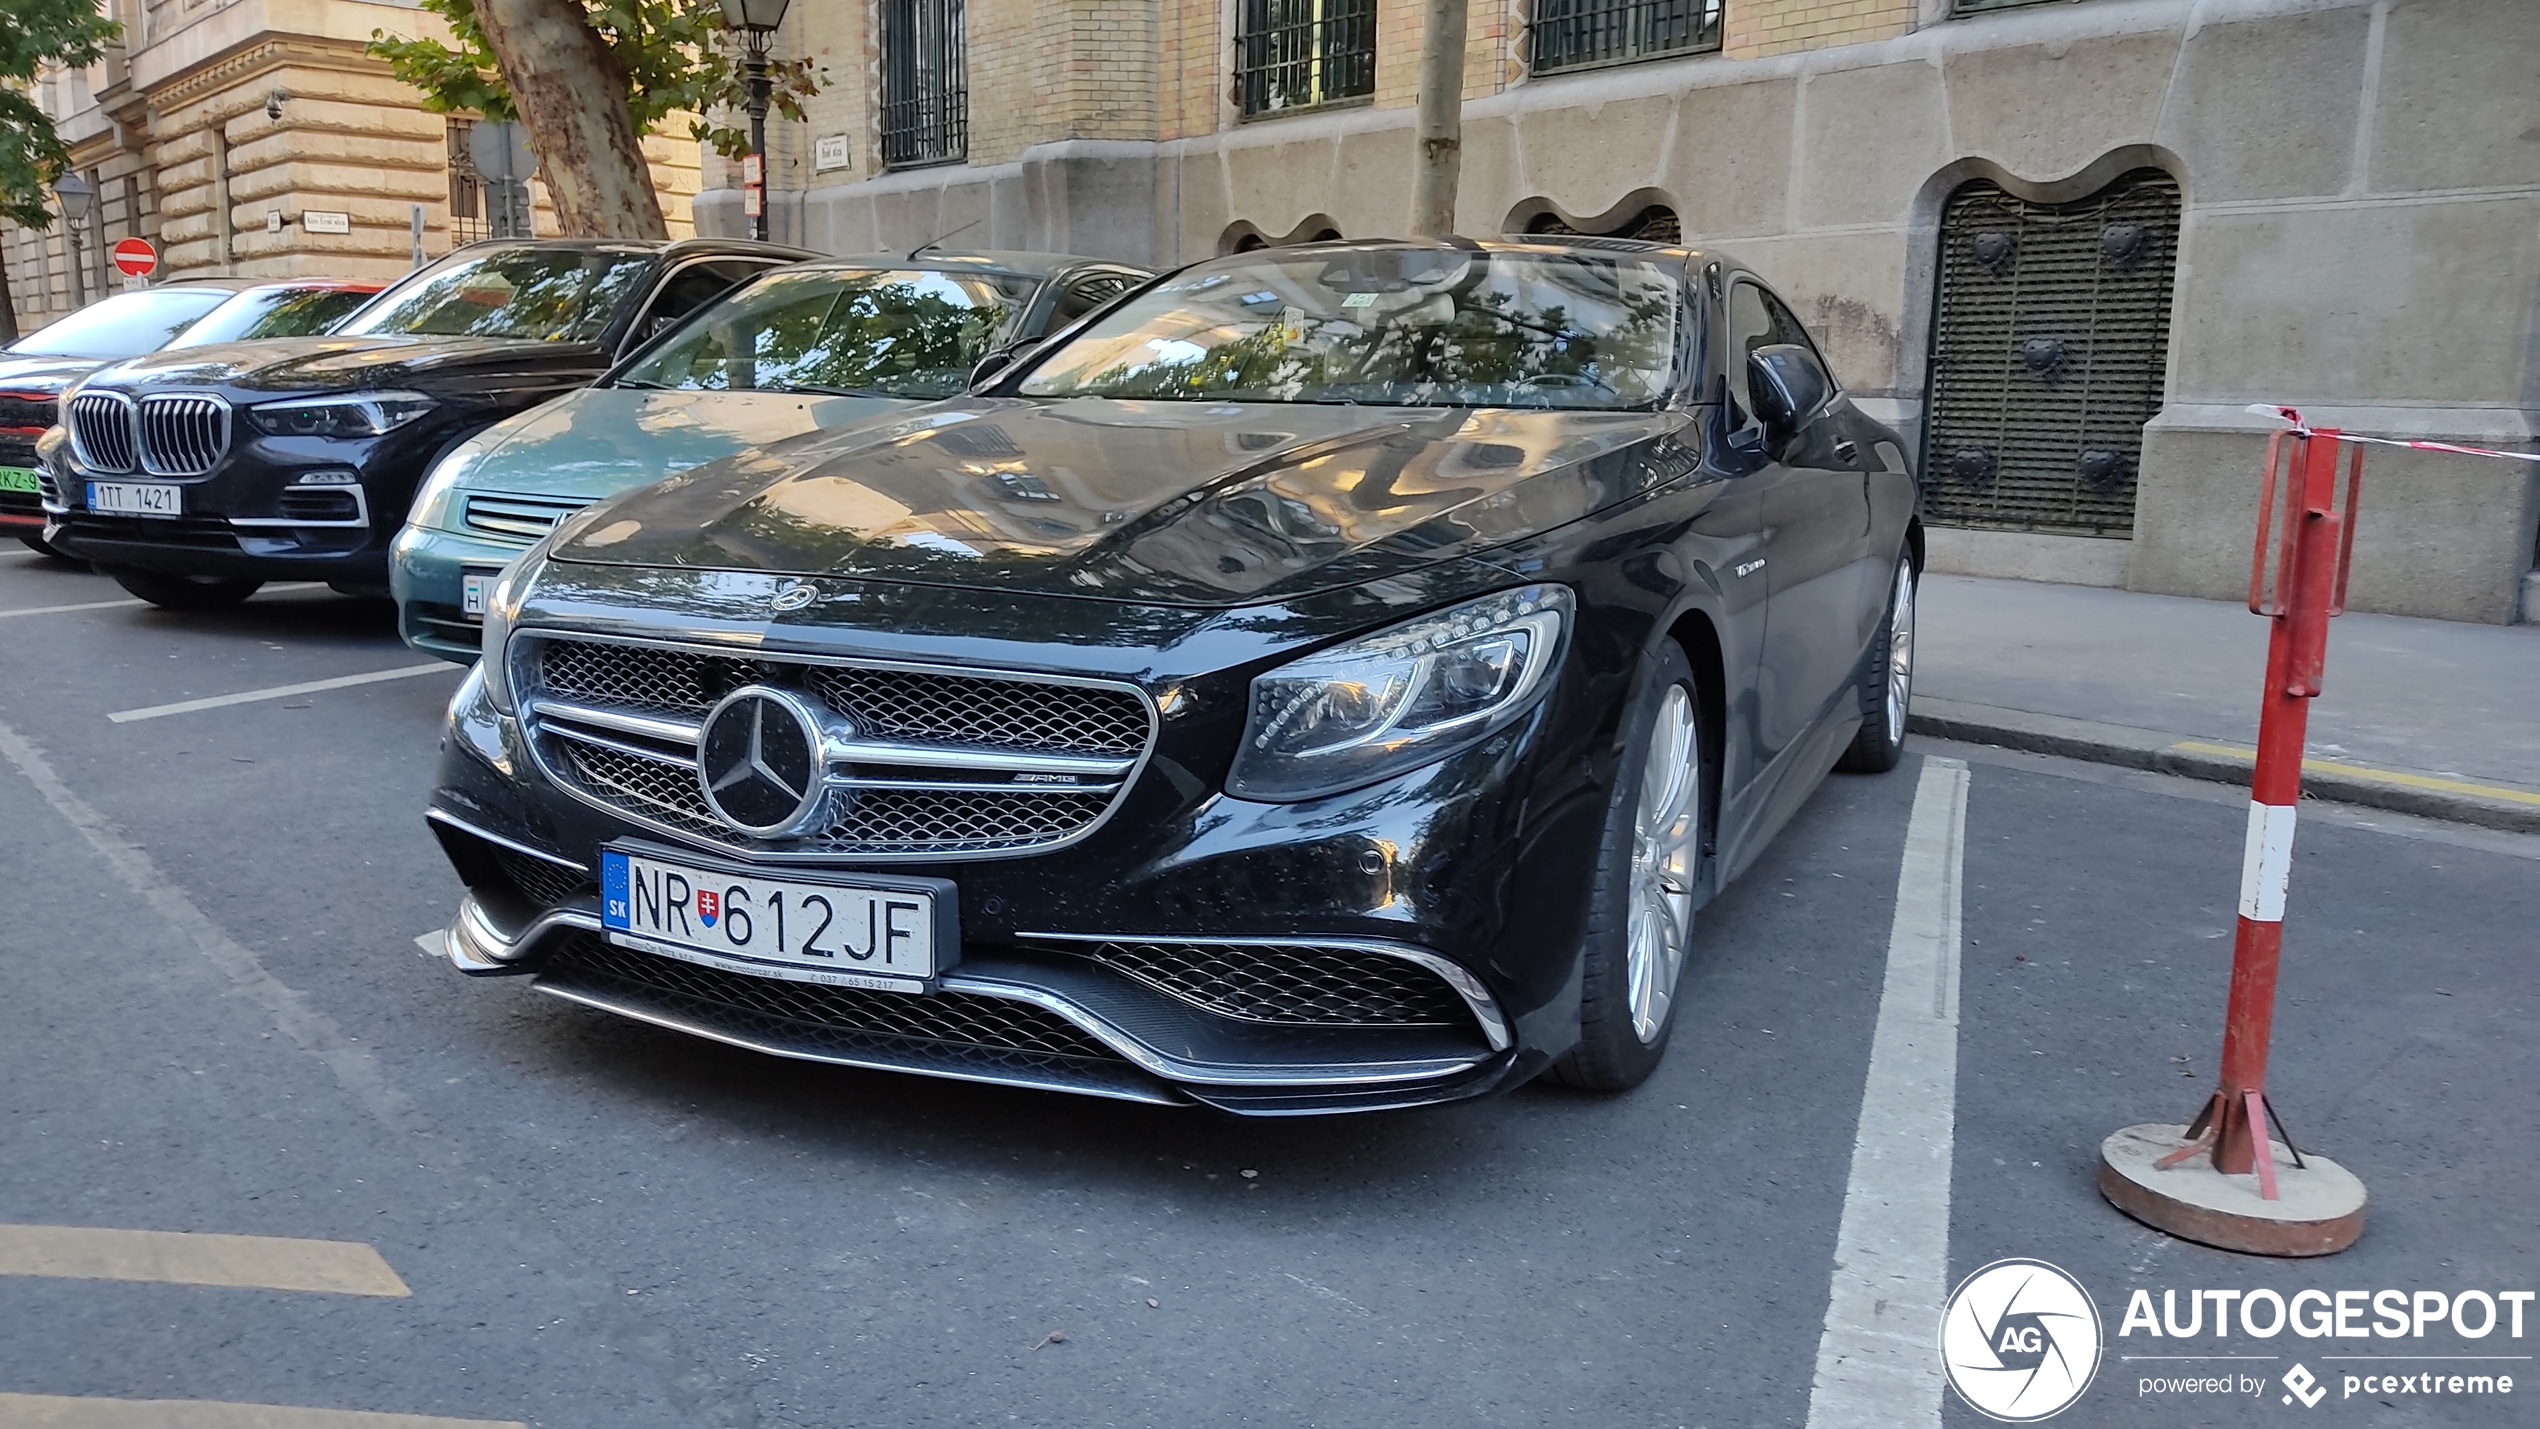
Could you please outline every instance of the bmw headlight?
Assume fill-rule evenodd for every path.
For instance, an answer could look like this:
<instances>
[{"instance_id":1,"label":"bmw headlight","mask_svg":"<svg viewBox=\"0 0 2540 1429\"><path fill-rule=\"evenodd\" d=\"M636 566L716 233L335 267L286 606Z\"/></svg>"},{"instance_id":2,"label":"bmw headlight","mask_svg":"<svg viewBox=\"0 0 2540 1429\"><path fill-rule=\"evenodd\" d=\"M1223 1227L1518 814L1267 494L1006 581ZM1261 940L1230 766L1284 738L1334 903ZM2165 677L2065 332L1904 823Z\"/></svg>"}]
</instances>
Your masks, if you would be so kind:
<instances>
[{"instance_id":1,"label":"bmw headlight","mask_svg":"<svg viewBox=\"0 0 2540 1429\"><path fill-rule=\"evenodd\" d=\"M429 471L418 489L407 518L407 525L438 530L449 515L454 493L475 471L498 443L489 429L469 438L443 455Z\"/></svg>"},{"instance_id":2,"label":"bmw headlight","mask_svg":"<svg viewBox=\"0 0 2540 1429\"><path fill-rule=\"evenodd\" d=\"M1240 798L1289 801L1319 797L1372 783L1438 760L1489 736L1523 714L1546 687L1559 658L1574 599L1565 586L1532 585L1464 603L1316 653L1255 678L1245 738L1228 777L1228 792Z\"/></svg>"},{"instance_id":3,"label":"bmw headlight","mask_svg":"<svg viewBox=\"0 0 2540 1429\"><path fill-rule=\"evenodd\" d=\"M506 716L517 712L505 657L506 646L529 589L543 565L554 538L552 534L513 560L503 571L486 599L479 668L483 673L487 698L494 708Z\"/></svg>"},{"instance_id":4,"label":"bmw headlight","mask_svg":"<svg viewBox=\"0 0 2540 1429\"><path fill-rule=\"evenodd\" d=\"M412 391L354 393L265 403L248 408L249 421L268 435L334 438L360 438L386 434L423 416L436 405L433 398Z\"/></svg>"}]
</instances>

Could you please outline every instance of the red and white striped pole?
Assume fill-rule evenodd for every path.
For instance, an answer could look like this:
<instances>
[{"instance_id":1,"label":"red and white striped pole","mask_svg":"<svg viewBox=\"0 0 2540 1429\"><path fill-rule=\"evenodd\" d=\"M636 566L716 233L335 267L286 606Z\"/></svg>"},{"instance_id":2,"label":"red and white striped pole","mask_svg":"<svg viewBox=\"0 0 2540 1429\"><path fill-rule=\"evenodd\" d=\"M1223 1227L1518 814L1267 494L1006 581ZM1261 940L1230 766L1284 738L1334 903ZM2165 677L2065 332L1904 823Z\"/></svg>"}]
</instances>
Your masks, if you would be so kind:
<instances>
[{"instance_id":1,"label":"red and white striped pole","mask_svg":"<svg viewBox=\"0 0 2540 1429\"><path fill-rule=\"evenodd\" d=\"M2359 1181L2320 1157L2295 1160L2306 1173L2293 1205L2285 1205L2270 1142L2266 1076L2310 700L2320 692L2329 619L2343 610L2364 449L2356 444L2340 509L2337 475L2339 432L2324 430L2275 433L2269 443L2257 525L2249 608L2273 620L2242 870L2237 929L2217 1087L2194 1122L2185 1127L2133 1126L2104 1144L2099 1186L2112 1202L2141 1220L2189 1238L2257 1253L2318 1254L2343 1248L2361 1234L2363 1194ZM2280 470L2284 489L2284 519L2275 564L2275 600L2266 600L2269 536ZM2256 1172L2256 1195L2221 1179ZM2185 1175L2200 1156L2208 1162L2208 1180Z\"/></svg>"}]
</instances>

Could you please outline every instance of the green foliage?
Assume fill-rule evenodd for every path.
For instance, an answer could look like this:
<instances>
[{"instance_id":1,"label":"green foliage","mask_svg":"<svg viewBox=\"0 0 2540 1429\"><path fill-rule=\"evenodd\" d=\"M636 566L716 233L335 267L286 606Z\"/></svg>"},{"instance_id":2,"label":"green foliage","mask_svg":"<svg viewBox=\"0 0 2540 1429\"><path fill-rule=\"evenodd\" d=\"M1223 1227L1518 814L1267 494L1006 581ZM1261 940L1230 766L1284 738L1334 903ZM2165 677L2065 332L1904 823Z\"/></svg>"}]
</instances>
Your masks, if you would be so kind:
<instances>
[{"instance_id":1,"label":"green foliage","mask_svg":"<svg viewBox=\"0 0 2540 1429\"><path fill-rule=\"evenodd\" d=\"M120 32L120 27L100 14L94 0L9 0L0 6L0 216L33 230L48 229L54 217L47 188L65 165L68 157L52 123L25 91L47 63L79 68L95 62Z\"/></svg>"},{"instance_id":2,"label":"green foliage","mask_svg":"<svg viewBox=\"0 0 2540 1429\"><path fill-rule=\"evenodd\" d=\"M670 113L682 111L701 116L738 109L746 97L746 81L716 0L581 0L589 26L600 36L615 66L625 75L628 111L638 133L650 133ZM512 120L518 115L477 20L474 0L420 0L420 8L446 18L455 47L431 40L403 38L375 30L367 52L388 62L398 77L422 91L428 112L471 112L496 120ZM803 104L823 83L807 59L770 64L771 110L794 122L804 120ZM702 118L690 122L690 135L733 158L747 152L747 134L739 128Z\"/></svg>"}]
</instances>

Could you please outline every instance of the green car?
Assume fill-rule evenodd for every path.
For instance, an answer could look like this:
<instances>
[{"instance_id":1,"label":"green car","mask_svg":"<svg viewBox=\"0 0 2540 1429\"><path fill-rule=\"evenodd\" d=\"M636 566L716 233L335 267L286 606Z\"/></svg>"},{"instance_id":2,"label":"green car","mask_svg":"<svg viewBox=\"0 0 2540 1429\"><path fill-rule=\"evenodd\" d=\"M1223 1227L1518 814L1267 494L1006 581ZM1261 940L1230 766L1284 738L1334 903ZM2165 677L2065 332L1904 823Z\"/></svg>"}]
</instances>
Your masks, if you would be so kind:
<instances>
[{"instance_id":1,"label":"green car","mask_svg":"<svg viewBox=\"0 0 2540 1429\"><path fill-rule=\"evenodd\" d=\"M960 392L983 356L1038 340L1150 276L1126 265L1073 256L1003 252L928 254L876 255L784 267L750 281L680 321L591 386L490 426L443 455L427 476L393 548L390 574L402 638L418 650L464 664L478 657L484 600L503 567L568 515L596 501L744 451L863 424L909 406Z\"/></svg>"}]
</instances>

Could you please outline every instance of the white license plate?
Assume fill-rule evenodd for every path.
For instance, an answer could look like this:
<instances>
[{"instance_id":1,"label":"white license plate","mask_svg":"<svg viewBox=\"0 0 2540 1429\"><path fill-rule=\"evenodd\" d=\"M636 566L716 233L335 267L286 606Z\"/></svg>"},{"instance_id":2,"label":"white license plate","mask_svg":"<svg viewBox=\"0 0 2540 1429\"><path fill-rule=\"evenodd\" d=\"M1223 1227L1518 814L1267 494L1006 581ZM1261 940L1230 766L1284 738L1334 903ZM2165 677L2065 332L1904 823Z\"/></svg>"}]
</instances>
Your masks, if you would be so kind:
<instances>
[{"instance_id":1,"label":"white license plate","mask_svg":"<svg viewBox=\"0 0 2540 1429\"><path fill-rule=\"evenodd\" d=\"M468 570L462 574L462 614L472 619L481 620L485 614L488 597L501 578L501 570Z\"/></svg>"},{"instance_id":2,"label":"white license plate","mask_svg":"<svg viewBox=\"0 0 2540 1429\"><path fill-rule=\"evenodd\" d=\"M602 849L602 908L604 929L612 942L730 971L790 980L885 991L925 992L944 967L957 960L957 934L952 932L952 885L944 880L870 876L834 882L810 882L743 874L636 851Z\"/></svg>"},{"instance_id":3,"label":"white license plate","mask_svg":"<svg viewBox=\"0 0 2540 1429\"><path fill-rule=\"evenodd\" d=\"M89 509L96 513L153 517L177 517L183 515L182 486L165 483L131 483L89 482L87 488Z\"/></svg>"}]
</instances>

